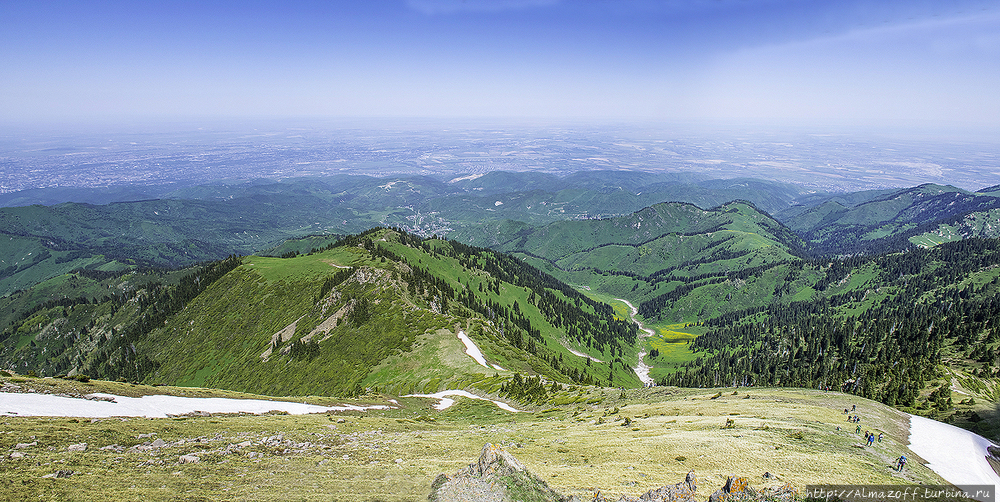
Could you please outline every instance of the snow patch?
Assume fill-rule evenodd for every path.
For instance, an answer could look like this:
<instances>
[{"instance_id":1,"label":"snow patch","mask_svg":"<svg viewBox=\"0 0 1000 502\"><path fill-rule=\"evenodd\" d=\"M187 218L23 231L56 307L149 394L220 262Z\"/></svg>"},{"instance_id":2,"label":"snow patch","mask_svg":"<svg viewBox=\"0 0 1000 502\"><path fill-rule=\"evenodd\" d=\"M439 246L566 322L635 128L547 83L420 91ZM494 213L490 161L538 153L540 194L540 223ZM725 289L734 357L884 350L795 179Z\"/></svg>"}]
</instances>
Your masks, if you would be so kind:
<instances>
[{"instance_id":1,"label":"snow patch","mask_svg":"<svg viewBox=\"0 0 1000 502\"><path fill-rule=\"evenodd\" d=\"M986 459L988 447L993 444L990 440L961 428L919 416L910 415L909 449L928 462L926 466L953 485L1000 485L1000 478Z\"/></svg>"},{"instance_id":2,"label":"snow patch","mask_svg":"<svg viewBox=\"0 0 1000 502\"><path fill-rule=\"evenodd\" d=\"M459 331L457 336L462 341L466 348L465 353L471 357L479 364L486 368L490 368L485 359L482 353L478 347L463 331Z\"/></svg>"},{"instance_id":3,"label":"snow patch","mask_svg":"<svg viewBox=\"0 0 1000 502\"><path fill-rule=\"evenodd\" d=\"M266 413L272 411L282 411L293 414L323 413L329 411L364 411L374 409L389 409L385 404L365 407L350 405L327 407L294 402L221 398L196 398L162 395L150 395L137 398L95 393L94 396L110 398L114 401L99 401L31 393L2 393L0 399L0 416L34 416L98 418L127 417L165 418L169 415L181 415L194 412L223 413Z\"/></svg>"},{"instance_id":4,"label":"snow patch","mask_svg":"<svg viewBox=\"0 0 1000 502\"><path fill-rule=\"evenodd\" d=\"M516 409L505 403L481 397L463 390L447 390L438 392L434 394L412 394L401 397L413 397L439 399L439 403L433 407L438 410L445 410L454 404L455 400L447 396L455 396L464 397L477 400L486 400L490 401L498 407L506 411L515 412L526 412L526 411Z\"/></svg>"}]
</instances>

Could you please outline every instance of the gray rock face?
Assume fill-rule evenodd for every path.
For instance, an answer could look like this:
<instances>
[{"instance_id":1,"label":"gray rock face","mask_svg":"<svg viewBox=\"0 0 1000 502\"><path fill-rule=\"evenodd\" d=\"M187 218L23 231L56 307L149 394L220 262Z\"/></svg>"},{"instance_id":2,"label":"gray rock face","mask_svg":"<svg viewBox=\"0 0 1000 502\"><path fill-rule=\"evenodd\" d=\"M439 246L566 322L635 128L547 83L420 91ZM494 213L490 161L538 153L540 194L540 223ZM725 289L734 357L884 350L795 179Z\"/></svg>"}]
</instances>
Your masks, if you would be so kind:
<instances>
[{"instance_id":1,"label":"gray rock face","mask_svg":"<svg viewBox=\"0 0 1000 502\"><path fill-rule=\"evenodd\" d=\"M530 472L506 450L487 443L483 448L478 461L461 470L454 476L440 474L433 482L428 500L432 502L452 502L473 500L487 502L535 501L542 502L580 502L578 498L564 496L551 489L547 483ZM787 484L781 487L756 490L750 487L747 478L731 476L723 487L711 495L710 502L792 502L798 494L795 488ZM694 471L690 471L682 482L650 490L637 498L625 496L617 499L606 499L599 491L591 498L592 502L700 502L696 497L697 478Z\"/></svg>"}]
</instances>

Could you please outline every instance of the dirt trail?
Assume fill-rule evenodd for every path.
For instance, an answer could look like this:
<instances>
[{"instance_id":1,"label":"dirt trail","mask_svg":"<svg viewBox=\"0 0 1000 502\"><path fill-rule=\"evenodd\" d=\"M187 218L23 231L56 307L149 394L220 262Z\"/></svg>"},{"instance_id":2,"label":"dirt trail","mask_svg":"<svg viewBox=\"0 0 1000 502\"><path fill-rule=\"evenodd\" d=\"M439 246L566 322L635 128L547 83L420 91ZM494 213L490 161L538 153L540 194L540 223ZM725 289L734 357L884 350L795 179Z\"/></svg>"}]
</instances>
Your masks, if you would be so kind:
<instances>
[{"instance_id":1,"label":"dirt trail","mask_svg":"<svg viewBox=\"0 0 1000 502\"><path fill-rule=\"evenodd\" d=\"M654 380L649 376L650 368L644 361L644 358L647 353L644 348L639 351L637 363L633 370L643 384L650 386L655 386ZM643 339L656 334L654 330L646 327L634 317L638 314L638 309L627 300L620 298L615 299L622 302L630 308L630 320L635 323L644 334L640 337L640 341Z\"/></svg>"}]
</instances>

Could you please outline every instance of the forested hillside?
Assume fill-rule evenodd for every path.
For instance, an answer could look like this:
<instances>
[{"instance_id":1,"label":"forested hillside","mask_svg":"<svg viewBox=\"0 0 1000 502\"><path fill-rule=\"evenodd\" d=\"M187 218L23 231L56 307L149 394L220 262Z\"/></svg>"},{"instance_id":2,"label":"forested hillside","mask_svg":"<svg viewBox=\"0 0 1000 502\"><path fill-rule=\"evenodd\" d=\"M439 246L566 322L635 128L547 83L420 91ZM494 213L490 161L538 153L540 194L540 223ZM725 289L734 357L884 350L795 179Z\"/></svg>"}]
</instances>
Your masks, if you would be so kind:
<instances>
[{"instance_id":1,"label":"forested hillside","mask_svg":"<svg viewBox=\"0 0 1000 502\"><path fill-rule=\"evenodd\" d=\"M821 266L827 272L814 299L732 313L705 321L709 331L689 344L697 359L679 364L676 371L662 378L661 383L685 386L793 386L840 390L920 412L933 412L955 420L977 422L980 417L972 412L955 413L955 404L970 397L951 394L953 382L990 401L1000 400L1000 263L1000 240L969 239L928 249L832 262Z\"/></svg>"},{"instance_id":2,"label":"forested hillside","mask_svg":"<svg viewBox=\"0 0 1000 502\"><path fill-rule=\"evenodd\" d=\"M1000 210L1000 201L995 192L973 193L953 187L928 184L916 187L884 193L854 205L845 205L845 200L829 199L820 204L804 210L789 209L779 214L779 219L811 245L813 255L840 255L873 254L899 251L917 245L932 245L955 238L934 241L930 239L918 240L914 237L936 231L941 224L948 225L964 219L966 215Z\"/></svg>"},{"instance_id":3,"label":"forested hillside","mask_svg":"<svg viewBox=\"0 0 1000 502\"><path fill-rule=\"evenodd\" d=\"M805 254L802 241L788 229L747 202L734 202L708 210L681 203L659 204L627 216L601 220L559 222L537 228L510 228L507 234L499 234L497 248L512 253L572 284L586 285L594 292L627 299L639 304L640 314L647 318L676 319L680 322L709 317L755 305L766 306L774 292L788 277L787 265L801 260ZM737 299L733 299L733 283L740 283Z\"/></svg>"}]
</instances>

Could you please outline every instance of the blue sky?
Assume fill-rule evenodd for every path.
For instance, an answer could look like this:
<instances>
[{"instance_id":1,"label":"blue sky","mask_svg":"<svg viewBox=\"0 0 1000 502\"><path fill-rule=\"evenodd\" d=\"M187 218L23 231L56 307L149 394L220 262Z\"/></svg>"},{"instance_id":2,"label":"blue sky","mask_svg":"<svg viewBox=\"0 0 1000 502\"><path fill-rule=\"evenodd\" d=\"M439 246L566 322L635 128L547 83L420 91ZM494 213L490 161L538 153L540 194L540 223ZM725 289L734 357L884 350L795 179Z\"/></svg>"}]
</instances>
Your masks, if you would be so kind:
<instances>
[{"instance_id":1,"label":"blue sky","mask_svg":"<svg viewBox=\"0 0 1000 502\"><path fill-rule=\"evenodd\" d=\"M566 119L760 121L798 123L827 122L866 126L893 124L947 124L1000 128L1000 2L980 0L927 1L677 0L479 0L254 1L0 1L0 113L7 121L90 120L203 117L514 117Z\"/></svg>"}]
</instances>

